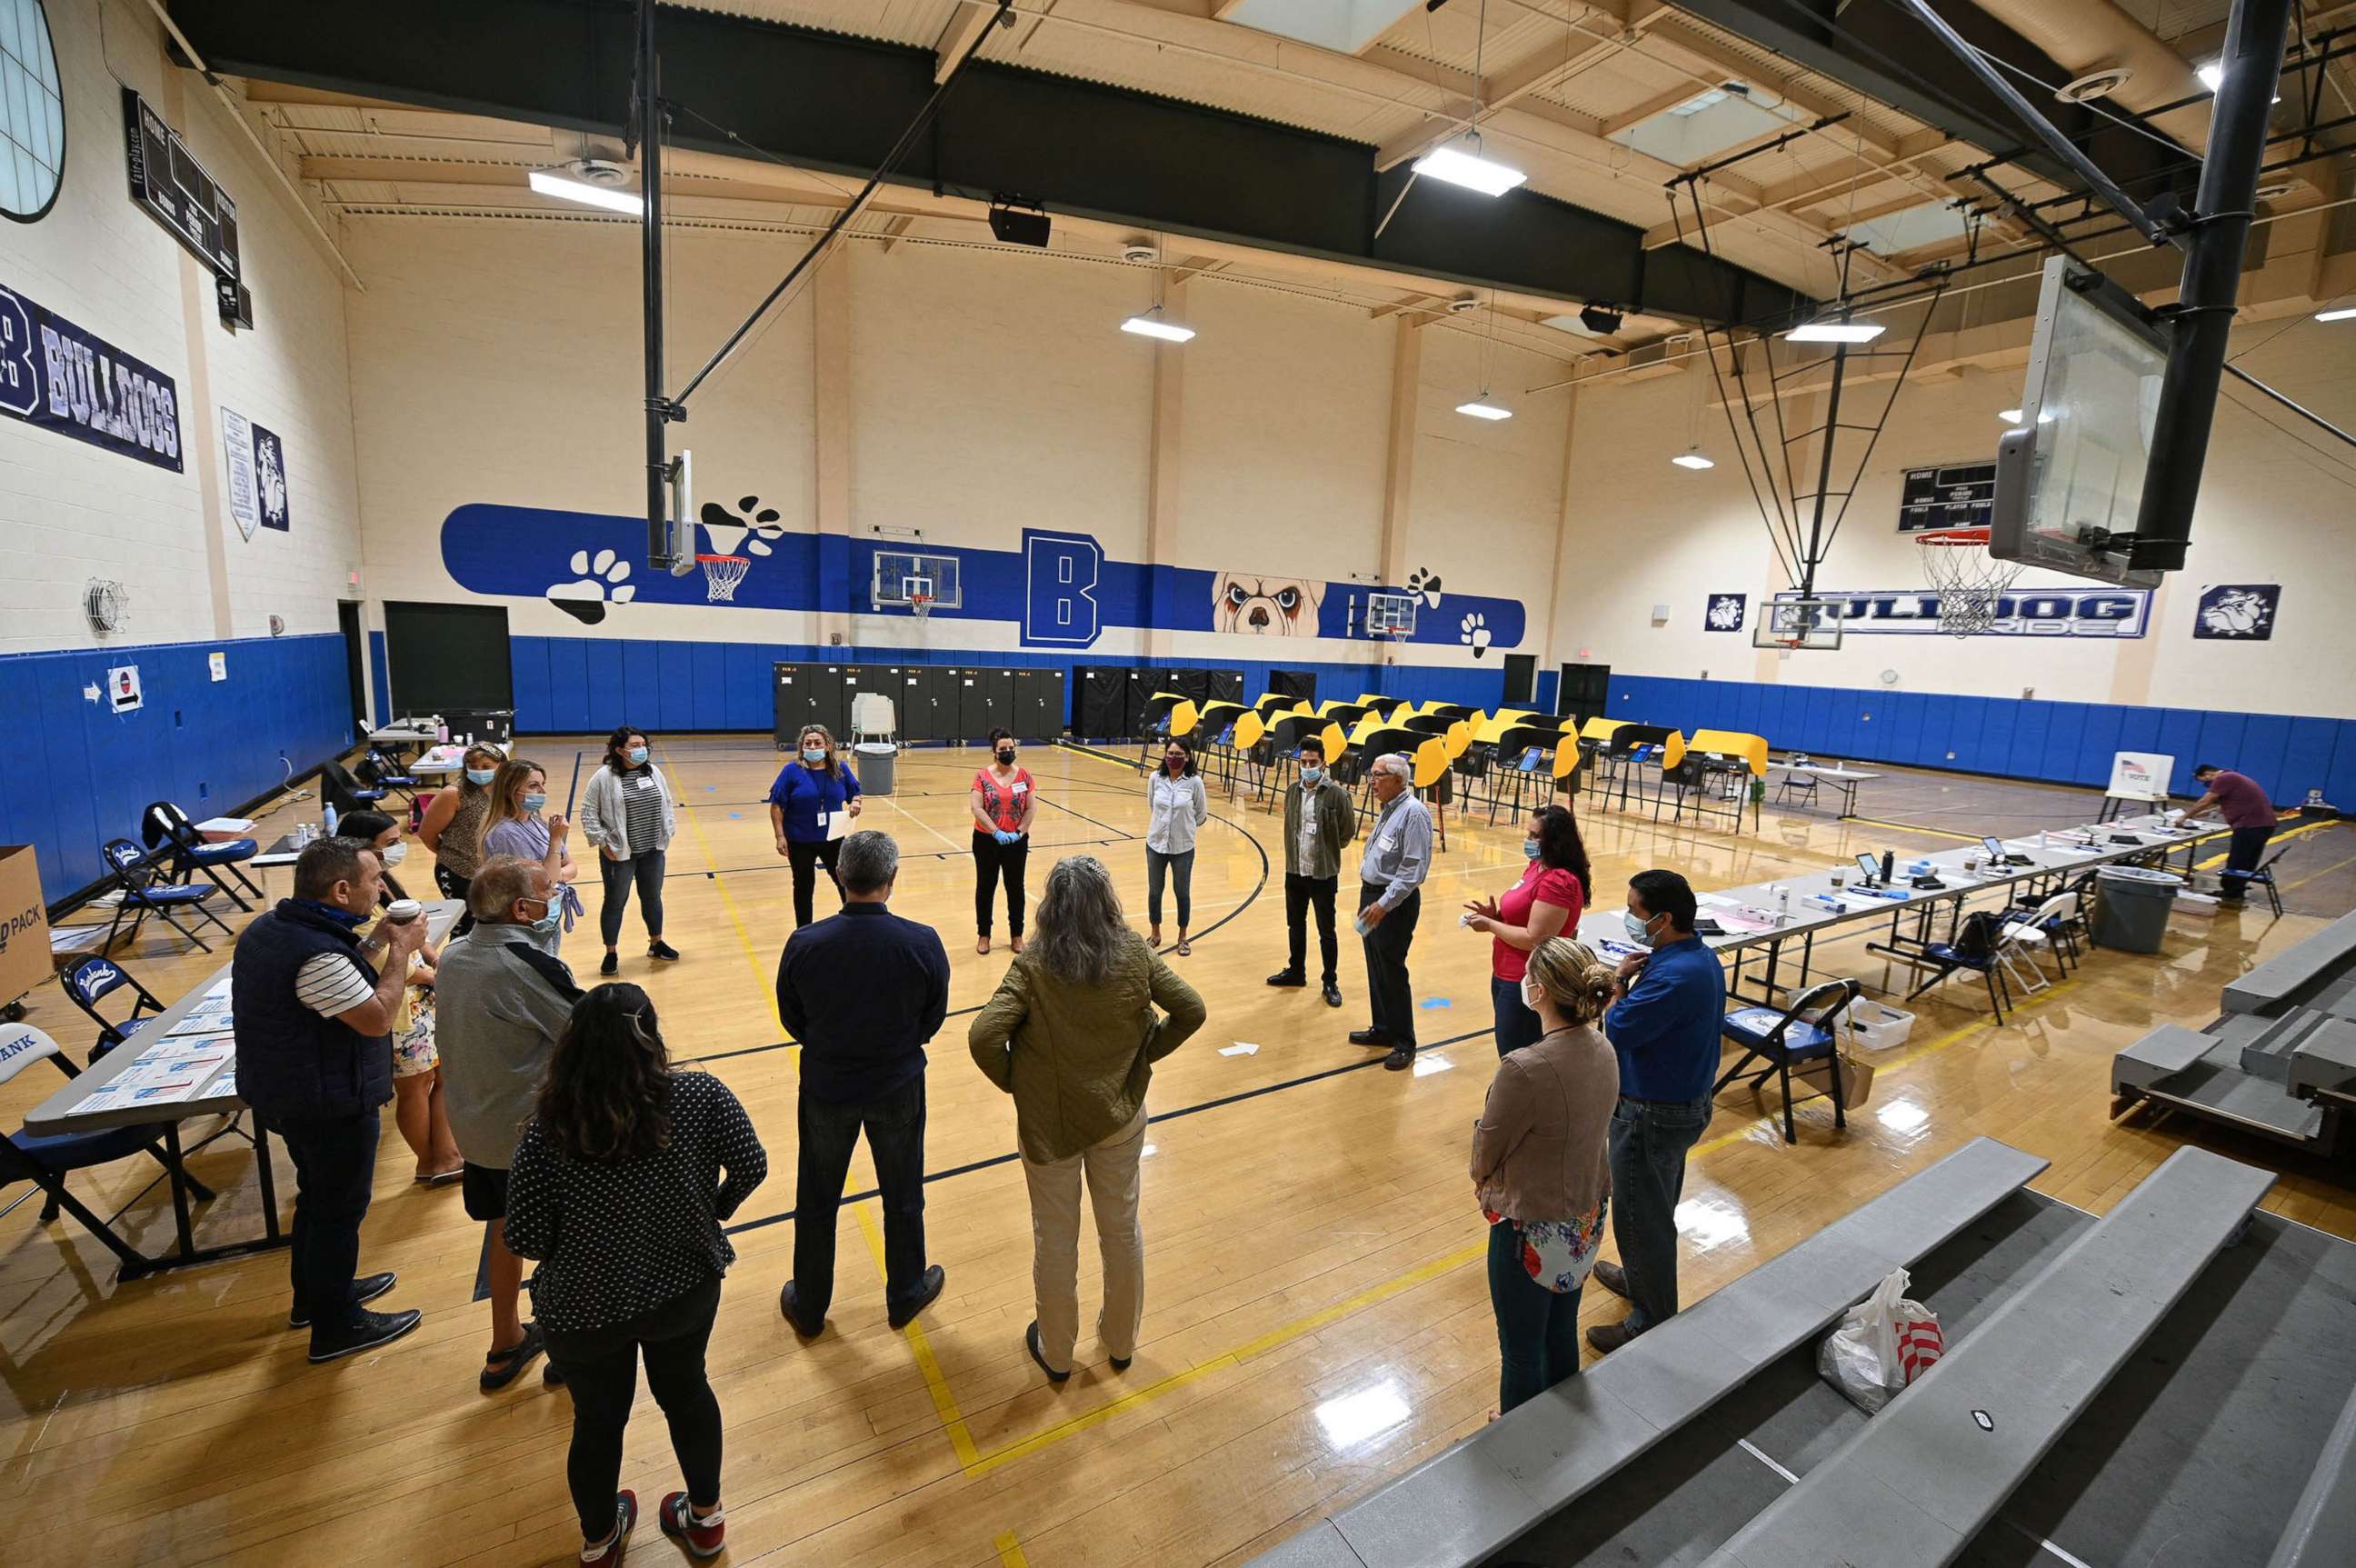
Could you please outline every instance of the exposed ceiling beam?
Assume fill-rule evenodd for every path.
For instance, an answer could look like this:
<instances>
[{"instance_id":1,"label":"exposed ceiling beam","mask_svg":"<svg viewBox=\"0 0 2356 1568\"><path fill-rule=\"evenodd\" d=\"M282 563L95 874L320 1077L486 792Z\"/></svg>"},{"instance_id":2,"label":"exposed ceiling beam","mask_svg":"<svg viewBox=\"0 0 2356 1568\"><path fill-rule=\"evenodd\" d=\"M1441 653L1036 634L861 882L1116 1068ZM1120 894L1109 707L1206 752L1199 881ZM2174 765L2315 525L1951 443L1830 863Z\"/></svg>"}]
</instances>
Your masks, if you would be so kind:
<instances>
[{"instance_id":1,"label":"exposed ceiling beam","mask_svg":"<svg viewBox=\"0 0 2356 1568\"><path fill-rule=\"evenodd\" d=\"M905 214L890 218L884 224L879 248L881 252L888 253L894 247L899 239L905 234L915 220L913 216Z\"/></svg>"},{"instance_id":2,"label":"exposed ceiling beam","mask_svg":"<svg viewBox=\"0 0 2356 1568\"><path fill-rule=\"evenodd\" d=\"M945 81L967 51L994 21L997 11L992 5L968 3L960 5L949 19L936 43L933 80L937 85Z\"/></svg>"},{"instance_id":3,"label":"exposed ceiling beam","mask_svg":"<svg viewBox=\"0 0 2356 1568\"><path fill-rule=\"evenodd\" d=\"M1608 137L1627 130L1694 98L1703 90L1689 83L1684 83L1628 109L1606 117L1600 124L1599 134Z\"/></svg>"},{"instance_id":4,"label":"exposed ceiling beam","mask_svg":"<svg viewBox=\"0 0 2356 1568\"><path fill-rule=\"evenodd\" d=\"M1663 18L1649 30L1650 40L1684 55L1713 72L1757 87L1763 87L1811 117L1823 118L1857 110L1857 102L1837 100L1796 83L1791 76L1765 70L1682 19ZM1845 140L1861 140L1864 145L1887 160L1899 156L1895 139L1864 122L1863 116L1853 113L1833 132Z\"/></svg>"}]
</instances>

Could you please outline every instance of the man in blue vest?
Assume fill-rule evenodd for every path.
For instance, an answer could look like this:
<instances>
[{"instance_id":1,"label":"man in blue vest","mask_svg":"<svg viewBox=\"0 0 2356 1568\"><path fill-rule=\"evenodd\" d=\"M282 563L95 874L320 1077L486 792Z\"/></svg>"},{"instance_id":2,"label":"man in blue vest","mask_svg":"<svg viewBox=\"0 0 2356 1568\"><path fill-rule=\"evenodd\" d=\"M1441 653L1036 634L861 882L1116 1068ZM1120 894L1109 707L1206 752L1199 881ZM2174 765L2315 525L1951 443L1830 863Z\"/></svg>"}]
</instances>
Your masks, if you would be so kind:
<instances>
[{"instance_id":1,"label":"man in blue vest","mask_svg":"<svg viewBox=\"0 0 2356 1568\"><path fill-rule=\"evenodd\" d=\"M373 912L383 883L375 850L360 841L328 837L307 845L295 864L294 894L254 919L237 943L231 971L239 1095L286 1145L297 1175L292 1239L293 1327L310 1328L310 1361L325 1362L384 1344L415 1328L421 1312L378 1313L363 1306L396 1283L391 1271L357 1279L360 1225L369 1205L381 1106L392 1098L391 1033L413 953L427 938L424 919L387 926L380 972L363 958L356 930Z\"/></svg>"}]
</instances>

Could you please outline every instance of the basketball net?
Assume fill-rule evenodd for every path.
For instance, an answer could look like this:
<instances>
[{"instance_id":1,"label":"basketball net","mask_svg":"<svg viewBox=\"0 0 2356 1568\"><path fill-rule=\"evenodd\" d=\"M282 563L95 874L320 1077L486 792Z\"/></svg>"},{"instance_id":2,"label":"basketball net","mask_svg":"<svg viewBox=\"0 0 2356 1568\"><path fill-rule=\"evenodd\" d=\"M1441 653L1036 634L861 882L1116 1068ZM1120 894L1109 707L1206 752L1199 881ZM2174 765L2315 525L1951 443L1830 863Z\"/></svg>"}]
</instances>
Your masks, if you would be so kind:
<instances>
[{"instance_id":1,"label":"basketball net","mask_svg":"<svg viewBox=\"0 0 2356 1568\"><path fill-rule=\"evenodd\" d=\"M911 594L909 597L909 605L914 615L920 619L927 618L935 600L935 596L924 594Z\"/></svg>"},{"instance_id":2,"label":"basketball net","mask_svg":"<svg viewBox=\"0 0 2356 1568\"><path fill-rule=\"evenodd\" d=\"M733 602L736 586L744 577L751 563L748 557L720 554L699 554L697 558L707 582L707 603Z\"/></svg>"},{"instance_id":3,"label":"basketball net","mask_svg":"<svg viewBox=\"0 0 2356 1568\"><path fill-rule=\"evenodd\" d=\"M1958 638L1987 632L1997 618L2001 599L2023 568L2023 563L1993 560L1989 553L1990 531L1986 528L1960 528L1925 532L1914 536L1922 551L1926 583L1937 592L1940 628Z\"/></svg>"}]
</instances>

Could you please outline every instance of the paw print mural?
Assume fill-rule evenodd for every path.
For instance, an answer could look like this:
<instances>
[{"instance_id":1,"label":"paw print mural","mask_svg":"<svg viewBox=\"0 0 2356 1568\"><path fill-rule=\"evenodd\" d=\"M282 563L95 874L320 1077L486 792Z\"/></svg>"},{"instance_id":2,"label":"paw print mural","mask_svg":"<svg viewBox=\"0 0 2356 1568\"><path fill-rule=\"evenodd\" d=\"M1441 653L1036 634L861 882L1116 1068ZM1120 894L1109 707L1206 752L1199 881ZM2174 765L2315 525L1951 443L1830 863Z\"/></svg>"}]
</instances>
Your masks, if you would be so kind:
<instances>
[{"instance_id":1,"label":"paw print mural","mask_svg":"<svg viewBox=\"0 0 2356 1568\"><path fill-rule=\"evenodd\" d=\"M737 502L734 512L714 502L705 502L699 510L700 523L711 544L712 553L723 555L766 556L772 553L772 542L785 532L777 510L762 506L758 496L745 496Z\"/></svg>"},{"instance_id":2,"label":"paw print mural","mask_svg":"<svg viewBox=\"0 0 2356 1568\"><path fill-rule=\"evenodd\" d=\"M1492 646L1494 635L1483 613L1476 612L1464 615L1460 624L1460 641L1470 647L1476 660L1483 658L1487 650Z\"/></svg>"},{"instance_id":3,"label":"paw print mural","mask_svg":"<svg viewBox=\"0 0 2356 1568\"><path fill-rule=\"evenodd\" d=\"M1410 573L1406 585L1407 593L1411 596L1421 595L1428 607L1438 609L1441 598L1442 582L1440 576L1427 568L1419 568Z\"/></svg>"},{"instance_id":4,"label":"paw print mural","mask_svg":"<svg viewBox=\"0 0 2356 1568\"><path fill-rule=\"evenodd\" d=\"M600 549L593 555L586 550L573 551L568 567L576 579L549 586L545 596L557 607L587 626L599 624L605 617L607 604L626 604L636 596L637 586L628 583L631 564L610 549Z\"/></svg>"}]
</instances>

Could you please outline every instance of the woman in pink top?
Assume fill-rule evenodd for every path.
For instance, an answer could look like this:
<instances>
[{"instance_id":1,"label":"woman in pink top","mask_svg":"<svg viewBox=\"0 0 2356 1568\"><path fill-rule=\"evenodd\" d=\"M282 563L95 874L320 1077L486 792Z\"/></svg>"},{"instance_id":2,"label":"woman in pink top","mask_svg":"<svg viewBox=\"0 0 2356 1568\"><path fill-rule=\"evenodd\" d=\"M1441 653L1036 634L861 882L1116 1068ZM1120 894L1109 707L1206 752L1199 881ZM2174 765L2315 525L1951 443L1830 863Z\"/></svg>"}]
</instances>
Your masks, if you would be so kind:
<instances>
[{"instance_id":1,"label":"woman in pink top","mask_svg":"<svg viewBox=\"0 0 2356 1568\"><path fill-rule=\"evenodd\" d=\"M1550 803L1530 818L1522 847L1527 863L1519 882L1503 897L1466 905L1465 927L1493 936L1492 995L1499 1057L1538 1041L1545 1026L1521 994L1530 950L1557 935L1575 936L1578 923L1591 892L1590 863L1574 817L1567 808Z\"/></svg>"},{"instance_id":2,"label":"woman in pink top","mask_svg":"<svg viewBox=\"0 0 2356 1568\"><path fill-rule=\"evenodd\" d=\"M1031 775L1016 763L1016 742L1007 731L994 728L990 734L993 763L977 771L969 797L974 825L972 844L976 871L975 901L979 954L990 952L992 896L1002 874L1012 952L1019 953L1023 950L1024 897L1023 879L1031 826L1035 809L1035 786Z\"/></svg>"}]
</instances>

